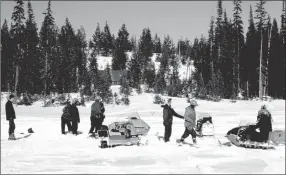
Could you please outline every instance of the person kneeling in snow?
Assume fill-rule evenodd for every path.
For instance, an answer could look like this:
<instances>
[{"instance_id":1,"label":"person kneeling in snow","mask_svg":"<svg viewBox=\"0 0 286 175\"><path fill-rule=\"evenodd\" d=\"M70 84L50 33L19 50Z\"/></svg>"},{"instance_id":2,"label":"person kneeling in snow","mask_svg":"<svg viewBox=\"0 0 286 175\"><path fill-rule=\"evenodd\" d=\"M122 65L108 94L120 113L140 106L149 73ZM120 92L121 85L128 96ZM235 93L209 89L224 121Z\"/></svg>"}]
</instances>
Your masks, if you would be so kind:
<instances>
[{"instance_id":1,"label":"person kneeling in snow","mask_svg":"<svg viewBox=\"0 0 286 175\"><path fill-rule=\"evenodd\" d=\"M67 99L67 104L63 109L63 113L61 119L61 128L62 134L65 134L65 126L66 124L68 128L68 132L72 131L71 122L72 119L71 118L70 109L71 105L69 101Z\"/></svg>"},{"instance_id":2,"label":"person kneeling in snow","mask_svg":"<svg viewBox=\"0 0 286 175\"><path fill-rule=\"evenodd\" d=\"M165 127L164 140L166 142L168 142L171 136L172 130L172 126L173 116L175 116L179 118L184 119L184 117L176 113L171 106L172 99L170 99L172 98L168 99L167 104L163 105L160 106L163 108L163 123Z\"/></svg>"},{"instance_id":3,"label":"person kneeling in snow","mask_svg":"<svg viewBox=\"0 0 286 175\"><path fill-rule=\"evenodd\" d=\"M75 135L77 135L78 123L80 123L80 118L77 106L78 100L79 99L75 98L72 101L72 103L70 109L71 118L72 124L72 133Z\"/></svg>"},{"instance_id":4,"label":"person kneeling in snow","mask_svg":"<svg viewBox=\"0 0 286 175\"><path fill-rule=\"evenodd\" d=\"M185 121L184 126L185 124L185 130L180 140L182 143L186 137L187 138L191 133L191 135L193 139L193 143L196 143L196 134L195 130L196 122L196 117L195 106L198 106L197 102L195 100L191 100L193 101L190 101L190 106L189 106L185 109L185 113L184 117Z\"/></svg>"}]
</instances>

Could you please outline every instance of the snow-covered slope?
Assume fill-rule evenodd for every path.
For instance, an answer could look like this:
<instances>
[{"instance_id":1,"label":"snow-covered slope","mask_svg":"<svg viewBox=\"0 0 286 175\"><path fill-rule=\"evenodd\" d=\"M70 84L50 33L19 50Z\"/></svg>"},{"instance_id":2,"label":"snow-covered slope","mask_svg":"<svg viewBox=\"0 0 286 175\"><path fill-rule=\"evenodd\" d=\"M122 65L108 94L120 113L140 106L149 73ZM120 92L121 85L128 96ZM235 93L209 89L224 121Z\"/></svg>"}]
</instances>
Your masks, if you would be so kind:
<instances>
[{"instance_id":1,"label":"snow-covered slope","mask_svg":"<svg viewBox=\"0 0 286 175\"><path fill-rule=\"evenodd\" d=\"M184 79L186 79L188 72L189 77L191 76L190 73L190 72L195 70L195 69L192 62L190 66L188 71L187 69L187 65L183 65L180 61L179 64L179 75L181 80ZM100 70L105 70L107 65L111 66L112 64L112 57L99 56L97 57L98 69ZM160 66L160 62L157 62L156 60L156 56L157 58L158 54L153 54L152 58L151 56L151 61L154 63L156 72L159 70ZM128 60L132 59L133 58L132 55L134 53L130 52L126 52ZM172 70L172 67L171 68Z\"/></svg>"},{"instance_id":2,"label":"snow-covered slope","mask_svg":"<svg viewBox=\"0 0 286 175\"><path fill-rule=\"evenodd\" d=\"M210 173L280 173L285 174L285 146L279 146L274 150L261 150L240 148L235 146L229 147L219 147L216 141L205 139L198 139L199 148L187 147L188 146L178 147L175 143L175 139L180 137L184 131L184 125L183 120L174 117L173 126L173 132L171 138L171 142L166 144L158 141L155 135L158 132L162 135L164 131L162 120L162 108L158 105L153 104L154 94L143 94L130 97L131 106L120 106L106 105L106 118L104 122L107 125L117 119L120 113L127 112L138 112L141 118L149 124L151 128L150 132L148 133L149 145L140 147L136 146L126 147L118 147L107 149L102 149L98 148L99 140L89 139L87 137L90 126L90 109L91 103L88 103L86 107L79 107L80 118L79 129L83 134L77 136L61 134L60 124L62 111L62 107L58 107L42 108L37 104L28 107L20 106L14 106L17 117L15 121L16 125L16 137L21 132L26 132L28 128L32 127L35 133L28 138L16 141L7 141L8 135L8 123L5 119L5 105L6 99L1 101L1 172L17 174L20 173L94 173L127 173L185 173L189 174ZM220 102L214 102L198 100L197 113L208 112L212 114L217 139L224 139L224 136L228 130L238 125L241 120L247 120L255 122L258 109L262 103L258 101L239 101L232 103L228 100L224 100ZM274 121L273 126L274 129L280 128L285 129L285 100L275 100L270 103ZM187 104L186 99L178 98L173 98L173 107L176 112L182 115ZM113 86L112 91L118 91L118 86Z\"/></svg>"}]
</instances>

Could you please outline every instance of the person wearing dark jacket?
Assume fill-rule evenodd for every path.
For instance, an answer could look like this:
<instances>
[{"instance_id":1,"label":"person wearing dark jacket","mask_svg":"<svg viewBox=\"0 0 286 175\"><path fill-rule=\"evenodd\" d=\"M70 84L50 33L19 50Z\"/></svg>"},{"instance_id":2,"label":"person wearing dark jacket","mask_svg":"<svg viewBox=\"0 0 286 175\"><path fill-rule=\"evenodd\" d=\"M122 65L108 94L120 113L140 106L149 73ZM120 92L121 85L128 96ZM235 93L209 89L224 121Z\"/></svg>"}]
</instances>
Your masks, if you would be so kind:
<instances>
[{"instance_id":1,"label":"person wearing dark jacket","mask_svg":"<svg viewBox=\"0 0 286 175\"><path fill-rule=\"evenodd\" d=\"M262 105L262 106L258 113L257 119L257 123L255 128L259 128L260 132L260 139L258 139L262 142L267 142L269 137L269 134L272 130L272 118L271 113L267 110L266 105Z\"/></svg>"},{"instance_id":2,"label":"person wearing dark jacket","mask_svg":"<svg viewBox=\"0 0 286 175\"><path fill-rule=\"evenodd\" d=\"M100 98L98 97L96 97L95 102L92 104L91 109L91 114L90 119L91 123L91 127L89 131L89 134L92 134L95 129L95 133L96 132L102 127L102 123L103 123L105 117L103 113L105 112L105 110L104 106L102 102L100 102Z\"/></svg>"},{"instance_id":3,"label":"person wearing dark jacket","mask_svg":"<svg viewBox=\"0 0 286 175\"><path fill-rule=\"evenodd\" d=\"M77 107L78 99L74 98L72 101L72 103L69 109L70 109L69 111L71 116L72 126L72 133L75 135L77 135L78 123L80 123L80 119L78 109Z\"/></svg>"},{"instance_id":4,"label":"person wearing dark jacket","mask_svg":"<svg viewBox=\"0 0 286 175\"><path fill-rule=\"evenodd\" d=\"M163 123L165 128L164 137L164 141L167 142L168 142L171 136L172 132L172 128L173 116L183 119L184 117L176 113L172 107L171 109L171 104L172 100L171 98L169 99L168 100L167 104L163 105L160 106L163 108Z\"/></svg>"},{"instance_id":5,"label":"person wearing dark jacket","mask_svg":"<svg viewBox=\"0 0 286 175\"><path fill-rule=\"evenodd\" d=\"M63 109L63 113L61 119L61 128L62 134L65 134L65 126L66 124L68 128L68 132L72 131L71 120L72 122L70 111L71 105L67 100L67 104Z\"/></svg>"},{"instance_id":6,"label":"person wearing dark jacket","mask_svg":"<svg viewBox=\"0 0 286 175\"><path fill-rule=\"evenodd\" d=\"M10 121L9 122L9 132L8 130L9 136L9 140L15 140L15 136L14 133L15 129L15 125L14 121L16 118L15 112L14 109L12 102L14 98L14 96L12 93L9 97L9 98L5 106L6 112L6 120Z\"/></svg>"}]
</instances>

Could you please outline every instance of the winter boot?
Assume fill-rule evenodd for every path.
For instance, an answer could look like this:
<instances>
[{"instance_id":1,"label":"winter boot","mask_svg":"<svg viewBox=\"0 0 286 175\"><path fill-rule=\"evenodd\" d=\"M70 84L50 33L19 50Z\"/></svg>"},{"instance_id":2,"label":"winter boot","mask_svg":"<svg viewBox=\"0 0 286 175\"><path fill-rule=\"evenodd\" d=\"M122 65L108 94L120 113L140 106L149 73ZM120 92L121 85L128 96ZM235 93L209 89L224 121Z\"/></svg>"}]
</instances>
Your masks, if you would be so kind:
<instances>
[{"instance_id":1,"label":"winter boot","mask_svg":"<svg viewBox=\"0 0 286 175\"><path fill-rule=\"evenodd\" d=\"M196 138L193 138L193 143L196 144L197 144Z\"/></svg>"},{"instance_id":2,"label":"winter boot","mask_svg":"<svg viewBox=\"0 0 286 175\"><path fill-rule=\"evenodd\" d=\"M11 135L10 133L8 140L16 140L14 133L12 133Z\"/></svg>"}]
</instances>

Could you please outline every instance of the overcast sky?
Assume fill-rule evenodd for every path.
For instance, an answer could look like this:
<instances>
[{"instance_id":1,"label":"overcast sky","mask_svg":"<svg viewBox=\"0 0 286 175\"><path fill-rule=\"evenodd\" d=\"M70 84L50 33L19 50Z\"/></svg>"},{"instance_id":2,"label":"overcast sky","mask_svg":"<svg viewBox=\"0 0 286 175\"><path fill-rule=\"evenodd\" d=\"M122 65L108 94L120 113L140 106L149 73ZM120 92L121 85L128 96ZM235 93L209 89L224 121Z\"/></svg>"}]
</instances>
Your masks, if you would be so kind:
<instances>
[{"instance_id":1,"label":"overcast sky","mask_svg":"<svg viewBox=\"0 0 286 175\"><path fill-rule=\"evenodd\" d=\"M183 1L179 2L173 1L152 1L121 1L115 2L93 1L51 1L52 11L56 24L60 27L64 24L65 18L69 18L72 25L75 30L79 29L81 25L84 27L88 39L90 39L96 28L97 23L99 23L102 30L107 20L111 31L117 37L117 33L122 24L125 23L130 35L139 38L144 28L150 27L153 37L156 32L162 40L165 35L170 35L175 42L180 38L188 38L193 42L194 37L200 37L202 34L207 37L211 16L216 16L216 11L217 1ZM282 0L279 1L268 1L265 6L265 8L272 18L276 18L280 29L281 14L282 12ZM43 12L45 12L47 5L47 1L31 1L35 16L38 28L40 27L44 18ZM1 26L3 23L4 19L7 19L10 25L13 9L15 2L11 1L1 1ZM249 15L249 8L251 4L254 12L256 8L255 6L256 1L242 1L242 16L245 32L247 31ZM232 18L233 10L233 1L223 1L223 9L226 9L228 17ZM25 11L27 4L25 1Z\"/></svg>"}]
</instances>

